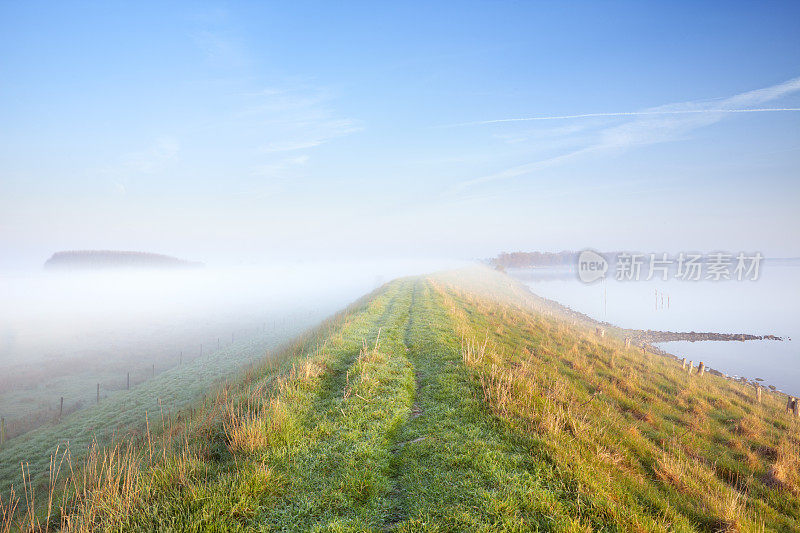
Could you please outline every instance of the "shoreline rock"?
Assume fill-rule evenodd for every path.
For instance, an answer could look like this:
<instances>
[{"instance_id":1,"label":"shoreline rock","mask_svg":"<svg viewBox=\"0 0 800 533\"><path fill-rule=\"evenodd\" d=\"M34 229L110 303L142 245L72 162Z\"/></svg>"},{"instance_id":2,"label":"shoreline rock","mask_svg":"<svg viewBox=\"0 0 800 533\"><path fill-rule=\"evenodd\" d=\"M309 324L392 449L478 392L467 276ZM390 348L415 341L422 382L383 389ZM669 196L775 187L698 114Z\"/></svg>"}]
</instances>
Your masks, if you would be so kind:
<instances>
[{"instance_id":1,"label":"shoreline rock","mask_svg":"<svg viewBox=\"0 0 800 533\"><path fill-rule=\"evenodd\" d=\"M772 340L783 341L783 338L773 335L757 335L741 333L693 332L681 332L650 330L625 330L632 339L641 342L664 342L687 341L691 342L708 341L738 341L742 342L752 340Z\"/></svg>"},{"instance_id":2,"label":"shoreline rock","mask_svg":"<svg viewBox=\"0 0 800 533\"><path fill-rule=\"evenodd\" d=\"M687 340L691 342L706 341L731 341L764 340L783 341L784 338L771 334L758 335L739 333L693 332L678 332L629 329L620 327L611 323L597 320L556 301L539 295L534 292L520 278L515 279L533 296L572 322L584 326L599 327L620 339L630 338L632 345L642 347L654 354L674 359L679 362L683 359L652 344L658 342L670 342ZM775 393L787 395L787 393L777 389L774 385L765 384L762 380L751 380L745 377L729 375L716 369L706 367L705 372L734 381L755 384L759 382Z\"/></svg>"}]
</instances>

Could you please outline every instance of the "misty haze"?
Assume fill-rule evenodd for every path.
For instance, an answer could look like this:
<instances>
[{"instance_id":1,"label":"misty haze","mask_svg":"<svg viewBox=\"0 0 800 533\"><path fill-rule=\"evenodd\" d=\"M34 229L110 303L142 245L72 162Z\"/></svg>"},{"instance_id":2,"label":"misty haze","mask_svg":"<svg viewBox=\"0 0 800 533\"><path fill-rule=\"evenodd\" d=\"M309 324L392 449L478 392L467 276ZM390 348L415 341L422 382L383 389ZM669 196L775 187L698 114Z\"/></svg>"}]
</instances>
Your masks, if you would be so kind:
<instances>
[{"instance_id":1,"label":"misty haze","mask_svg":"<svg viewBox=\"0 0 800 533\"><path fill-rule=\"evenodd\" d=\"M53 2L0 4L0 531L584 531L709 532L800 531L800 17L795 2L705 4L497 2L363 3L214 1L120 4Z\"/></svg>"}]
</instances>

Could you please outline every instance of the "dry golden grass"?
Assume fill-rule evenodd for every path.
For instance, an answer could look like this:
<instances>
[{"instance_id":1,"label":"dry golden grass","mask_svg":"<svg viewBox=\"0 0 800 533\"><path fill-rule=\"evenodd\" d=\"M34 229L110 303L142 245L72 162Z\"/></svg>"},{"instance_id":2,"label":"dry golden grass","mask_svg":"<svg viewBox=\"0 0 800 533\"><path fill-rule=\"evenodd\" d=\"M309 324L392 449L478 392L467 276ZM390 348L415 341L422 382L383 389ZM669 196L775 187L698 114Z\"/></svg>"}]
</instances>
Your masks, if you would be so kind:
<instances>
[{"instance_id":1,"label":"dry golden grass","mask_svg":"<svg viewBox=\"0 0 800 533\"><path fill-rule=\"evenodd\" d=\"M680 491L688 492L688 486L684 484L688 478L688 470L689 468L685 459L682 459L666 451L663 451L657 459L655 472L659 479L671 485Z\"/></svg>"},{"instance_id":2,"label":"dry golden grass","mask_svg":"<svg viewBox=\"0 0 800 533\"><path fill-rule=\"evenodd\" d=\"M738 420L735 425L735 432L749 439L756 439L764 433L764 426L762 421L759 416L754 413L750 413Z\"/></svg>"},{"instance_id":3,"label":"dry golden grass","mask_svg":"<svg viewBox=\"0 0 800 533\"><path fill-rule=\"evenodd\" d=\"M766 481L771 484L790 491L796 495L800 495L800 446L796 440L791 440L786 438L781 441L776 450L776 458L774 463L766 475Z\"/></svg>"},{"instance_id":4,"label":"dry golden grass","mask_svg":"<svg viewBox=\"0 0 800 533\"><path fill-rule=\"evenodd\" d=\"M125 447L119 446L102 449L93 449L82 468L78 470L72 469L66 483L68 496L67 500L74 507L68 512L62 512L62 529L66 531L93 531L93 525L104 519L123 513L127 513L136 503L140 496L140 463L131 444Z\"/></svg>"},{"instance_id":5,"label":"dry golden grass","mask_svg":"<svg viewBox=\"0 0 800 533\"><path fill-rule=\"evenodd\" d=\"M292 429L288 403L293 396L301 389L312 386L317 379L325 373L326 367L320 360L324 353L321 348L315 355L308 356L300 362L293 363L290 370L285 374L276 378L269 397L263 387L249 388L243 402L233 402L224 397L222 404L225 410L223 425L230 451L236 453L253 453L280 442L285 442Z\"/></svg>"},{"instance_id":6,"label":"dry golden grass","mask_svg":"<svg viewBox=\"0 0 800 533\"><path fill-rule=\"evenodd\" d=\"M0 504L0 531L5 532L14 530L30 532L46 531L53 528L52 517L60 520L57 527L62 531L73 532L92 532L99 521L127 512L135 505L141 495L140 474L142 457L135 453L134 447L130 442L126 445L118 444L108 447L92 446L84 460L79 465L74 462L68 449L56 451L51 458L47 499L42 512L35 501L36 492L24 465L22 466L23 476L24 500L17 498L13 491L9 500Z\"/></svg>"},{"instance_id":7,"label":"dry golden grass","mask_svg":"<svg viewBox=\"0 0 800 533\"><path fill-rule=\"evenodd\" d=\"M257 412L243 406L230 404L228 408L224 426L229 448L232 452L253 452L263 449L268 445L267 421L274 424L269 408L261 408ZM278 407L275 403L280 403L272 400L269 407Z\"/></svg>"}]
</instances>

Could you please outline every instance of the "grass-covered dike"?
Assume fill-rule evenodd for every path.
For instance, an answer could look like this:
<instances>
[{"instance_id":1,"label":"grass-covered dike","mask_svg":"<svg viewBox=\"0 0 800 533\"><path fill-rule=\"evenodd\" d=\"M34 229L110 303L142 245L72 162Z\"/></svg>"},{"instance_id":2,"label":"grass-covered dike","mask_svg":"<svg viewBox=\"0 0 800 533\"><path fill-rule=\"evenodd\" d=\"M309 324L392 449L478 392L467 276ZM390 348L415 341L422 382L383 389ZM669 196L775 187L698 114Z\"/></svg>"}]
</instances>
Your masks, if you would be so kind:
<instances>
[{"instance_id":1,"label":"grass-covered dike","mask_svg":"<svg viewBox=\"0 0 800 533\"><path fill-rule=\"evenodd\" d=\"M50 481L38 489L19 480L12 497L3 495L3 529L95 531L800 531L800 421L785 412L785 397L764 391L758 404L753 387L712 375L688 374L676 360L630 347L613 334L597 337L593 324L577 321L502 273L479 268L396 280L375 291L208 397L203 403L149 424L141 434L91 449L87 459L74 460L64 450L52 457Z\"/></svg>"}]
</instances>

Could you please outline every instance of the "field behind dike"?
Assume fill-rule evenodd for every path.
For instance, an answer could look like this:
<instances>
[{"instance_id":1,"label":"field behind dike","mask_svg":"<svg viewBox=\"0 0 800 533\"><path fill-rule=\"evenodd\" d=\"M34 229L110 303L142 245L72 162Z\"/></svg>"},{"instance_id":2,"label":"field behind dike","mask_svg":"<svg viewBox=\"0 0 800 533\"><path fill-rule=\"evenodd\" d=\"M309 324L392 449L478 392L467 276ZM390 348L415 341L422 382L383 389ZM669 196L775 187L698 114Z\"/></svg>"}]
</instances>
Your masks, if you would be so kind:
<instances>
[{"instance_id":1,"label":"field behind dike","mask_svg":"<svg viewBox=\"0 0 800 533\"><path fill-rule=\"evenodd\" d=\"M796 531L800 530L800 423L785 412L784 397L765 393L759 405L750 386L711 375L688 375L675 360L628 347L612 334L598 339L591 324L576 321L507 276L481 268L392 281L301 338L277 358L269 359L191 410L180 412L135 438L92 450L84 465L63 455L54 457L52 488L30 505L30 496L20 496L14 525L30 530L49 525L75 531L276 531L280 530L357 531Z\"/></svg>"}]
</instances>

